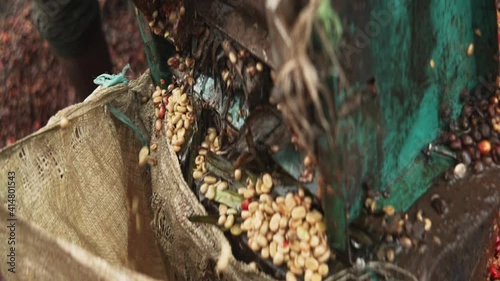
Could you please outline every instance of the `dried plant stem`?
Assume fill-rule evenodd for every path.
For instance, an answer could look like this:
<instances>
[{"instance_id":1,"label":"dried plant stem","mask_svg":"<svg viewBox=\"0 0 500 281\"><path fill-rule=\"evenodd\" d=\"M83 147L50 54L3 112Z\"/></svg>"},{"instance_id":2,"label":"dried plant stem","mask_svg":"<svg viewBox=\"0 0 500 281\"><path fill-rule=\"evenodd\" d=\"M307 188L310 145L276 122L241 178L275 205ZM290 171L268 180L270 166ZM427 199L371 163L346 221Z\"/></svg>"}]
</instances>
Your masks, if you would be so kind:
<instances>
[{"instance_id":1,"label":"dried plant stem","mask_svg":"<svg viewBox=\"0 0 500 281\"><path fill-rule=\"evenodd\" d=\"M318 135L314 128L313 124L316 120L311 120L308 110L311 104L314 109L314 117L319 123L320 128L326 133L330 149L334 149L334 136L332 126L335 116L335 111L333 99L330 94L321 84L317 70L311 61L308 54L309 43L314 26L315 17L320 1L313 0L302 10L290 33L290 34L281 35L290 39L293 43L284 52L284 63L277 74L276 85L278 100L282 101L283 113L289 124L296 136L299 147L314 150ZM333 59L332 62L334 65L338 61ZM328 58L336 58L330 54ZM344 75L340 78L345 80ZM324 111L327 110L328 114Z\"/></svg>"}]
</instances>

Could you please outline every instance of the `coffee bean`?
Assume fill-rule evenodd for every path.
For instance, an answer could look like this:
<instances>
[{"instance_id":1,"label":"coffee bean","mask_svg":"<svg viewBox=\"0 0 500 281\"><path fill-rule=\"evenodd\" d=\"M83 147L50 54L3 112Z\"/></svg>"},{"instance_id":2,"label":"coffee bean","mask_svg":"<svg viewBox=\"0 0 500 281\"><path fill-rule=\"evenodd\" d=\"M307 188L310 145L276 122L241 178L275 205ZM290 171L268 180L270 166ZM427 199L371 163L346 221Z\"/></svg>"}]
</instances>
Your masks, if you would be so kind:
<instances>
[{"instance_id":1,"label":"coffee bean","mask_svg":"<svg viewBox=\"0 0 500 281\"><path fill-rule=\"evenodd\" d=\"M471 164L471 159L470 154L466 151L462 151L460 154L460 161L466 165L467 165L467 166Z\"/></svg>"},{"instance_id":2,"label":"coffee bean","mask_svg":"<svg viewBox=\"0 0 500 281\"><path fill-rule=\"evenodd\" d=\"M480 161L476 161L478 162L475 162L473 169L474 173L479 174L483 172L484 170L484 166L482 162Z\"/></svg>"},{"instance_id":3,"label":"coffee bean","mask_svg":"<svg viewBox=\"0 0 500 281\"><path fill-rule=\"evenodd\" d=\"M490 136L491 129L490 128L488 124L483 123L480 127L480 132L482 136L484 139L488 139Z\"/></svg>"},{"instance_id":4,"label":"coffee bean","mask_svg":"<svg viewBox=\"0 0 500 281\"><path fill-rule=\"evenodd\" d=\"M472 131L471 135L474 141L478 142L482 140L482 135L480 131L476 129Z\"/></svg>"},{"instance_id":5,"label":"coffee bean","mask_svg":"<svg viewBox=\"0 0 500 281\"><path fill-rule=\"evenodd\" d=\"M496 114L496 108L495 110L496 106L494 104L490 104L492 105L489 105L488 110L489 115L491 116L495 116Z\"/></svg>"},{"instance_id":6,"label":"coffee bean","mask_svg":"<svg viewBox=\"0 0 500 281\"><path fill-rule=\"evenodd\" d=\"M462 136L462 144L466 146L469 146L474 144L474 142L471 136L470 136L466 134Z\"/></svg>"},{"instance_id":7,"label":"coffee bean","mask_svg":"<svg viewBox=\"0 0 500 281\"><path fill-rule=\"evenodd\" d=\"M480 124L481 120L477 115L473 115L469 118L469 122L470 126L468 127L476 128ZM469 130L467 129L469 128L465 129L465 130Z\"/></svg>"},{"instance_id":8,"label":"coffee bean","mask_svg":"<svg viewBox=\"0 0 500 281\"><path fill-rule=\"evenodd\" d=\"M472 115L473 111L473 110L472 106L468 105L465 105L462 109L462 116L467 117L465 118L469 118Z\"/></svg>"},{"instance_id":9,"label":"coffee bean","mask_svg":"<svg viewBox=\"0 0 500 281\"><path fill-rule=\"evenodd\" d=\"M473 147L470 147L469 149L469 153L471 157L471 158L473 161L477 161L481 159L481 156L480 151Z\"/></svg>"},{"instance_id":10,"label":"coffee bean","mask_svg":"<svg viewBox=\"0 0 500 281\"><path fill-rule=\"evenodd\" d=\"M442 199L439 197L440 196L436 194L431 197L431 205L436 212L437 214L442 215L447 213L448 212L448 208L446 202Z\"/></svg>"},{"instance_id":11,"label":"coffee bean","mask_svg":"<svg viewBox=\"0 0 500 281\"><path fill-rule=\"evenodd\" d=\"M498 160L500 160L500 146L498 145L495 147L494 147L492 151L493 151L493 156L497 157ZM500 161L498 162L496 161L494 162L499 163Z\"/></svg>"},{"instance_id":12,"label":"coffee bean","mask_svg":"<svg viewBox=\"0 0 500 281\"><path fill-rule=\"evenodd\" d=\"M454 150L461 150L462 148L462 143L461 141L457 139L457 140L451 142L450 144L450 148Z\"/></svg>"},{"instance_id":13,"label":"coffee bean","mask_svg":"<svg viewBox=\"0 0 500 281\"><path fill-rule=\"evenodd\" d=\"M451 143L457 140L457 138L456 134L452 133L450 133L448 139L449 142Z\"/></svg>"},{"instance_id":14,"label":"coffee bean","mask_svg":"<svg viewBox=\"0 0 500 281\"><path fill-rule=\"evenodd\" d=\"M493 162L493 161L492 157L488 156L483 156L482 161L485 166L490 166Z\"/></svg>"}]
</instances>

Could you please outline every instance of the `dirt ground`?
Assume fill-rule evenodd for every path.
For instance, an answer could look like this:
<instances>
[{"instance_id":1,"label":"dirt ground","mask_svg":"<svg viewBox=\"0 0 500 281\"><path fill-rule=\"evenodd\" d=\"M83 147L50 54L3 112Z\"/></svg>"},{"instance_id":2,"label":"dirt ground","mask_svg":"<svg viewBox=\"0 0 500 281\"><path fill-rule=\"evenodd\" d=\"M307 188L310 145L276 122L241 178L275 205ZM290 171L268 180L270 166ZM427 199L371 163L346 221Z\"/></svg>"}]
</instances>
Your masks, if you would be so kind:
<instances>
[{"instance_id":1,"label":"dirt ground","mask_svg":"<svg viewBox=\"0 0 500 281\"><path fill-rule=\"evenodd\" d=\"M15 1L0 0L0 148L28 135L46 124L50 117L63 108L75 102L75 92L64 78L64 73L46 41L42 40L36 28L31 20L31 11L32 1L23 0ZM147 67L143 46L133 8L126 0L100 0L101 12L103 20L103 27L115 72L121 70L127 63L131 63L132 71L131 78L138 77Z\"/></svg>"}]
</instances>

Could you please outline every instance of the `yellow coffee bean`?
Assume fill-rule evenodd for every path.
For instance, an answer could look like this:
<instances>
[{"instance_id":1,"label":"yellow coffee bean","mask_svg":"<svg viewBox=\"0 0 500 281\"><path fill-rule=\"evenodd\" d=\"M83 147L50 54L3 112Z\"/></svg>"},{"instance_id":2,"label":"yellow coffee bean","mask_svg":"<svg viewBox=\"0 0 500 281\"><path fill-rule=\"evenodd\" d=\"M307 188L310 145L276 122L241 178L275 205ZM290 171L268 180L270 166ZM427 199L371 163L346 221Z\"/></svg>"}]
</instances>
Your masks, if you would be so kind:
<instances>
[{"instance_id":1,"label":"yellow coffee bean","mask_svg":"<svg viewBox=\"0 0 500 281\"><path fill-rule=\"evenodd\" d=\"M233 236L237 236L241 235L242 231L242 230L239 224L235 224L230 228L230 232Z\"/></svg>"},{"instance_id":2,"label":"yellow coffee bean","mask_svg":"<svg viewBox=\"0 0 500 281\"><path fill-rule=\"evenodd\" d=\"M196 180L202 179L200 178L204 175L203 174L201 171L197 170L196 169L193 173L193 178Z\"/></svg>"},{"instance_id":3,"label":"yellow coffee bean","mask_svg":"<svg viewBox=\"0 0 500 281\"><path fill-rule=\"evenodd\" d=\"M234 172L234 177L236 181L240 181L241 179L242 174L240 169L235 169Z\"/></svg>"},{"instance_id":4,"label":"yellow coffee bean","mask_svg":"<svg viewBox=\"0 0 500 281\"><path fill-rule=\"evenodd\" d=\"M219 225L221 226L225 224L226 220L226 215L221 215L220 217L219 215L218 224Z\"/></svg>"},{"instance_id":5,"label":"yellow coffee bean","mask_svg":"<svg viewBox=\"0 0 500 281\"><path fill-rule=\"evenodd\" d=\"M213 184L217 182L217 178L216 178L213 176L205 176L204 181L205 183L209 184Z\"/></svg>"},{"instance_id":6,"label":"yellow coffee bean","mask_svg":"<svg viewBox=\"0 0 500 281\"><path fill-rule=\"evenodd\" d=\"M305 261L305 268L310 270L315 271L318 269L319 265L318 261L312 257L308 257Z\"/></svg>"},{"instance_id":7,"label":"yellow coffee bean","mask_svg":"<svg viewBox=\"0 0 500 281\"><path fill-rule=\"evenodd\" d=\"M328 275L329 269L327 264L324 263L320 265L318 269L318 273L323 277L326 277Z\"/></svg>"},{"instance_id":8,"label":"yellow coffee bean","mask_svg":"<svg viewBox=\"0 0 500 281\"><path fill-rule=\"evenodd\" d=\"M275 213L271 218L269 225L269 227L271 231L276 232L279 228L280 224L281 216L279 213Z\"/></svg>"},{"instance_id":9,"label":"yellow coffee bean","mask_svg":"<svg viewBox=\"0 0 500 281\"><path fill-rule=\"evenodd\" d=\"M213 200L215 197L215 187L213 185L209 185L208 189L205 195L206 198L210 200Z\"/></svg>"},{"instance_id":10,"label":"yellow coffee bean","mask_svg":"<svg viewBox=\"0 0 500 281\"><path fill-rule=\"evenodd\" d=\"M230 214L232 215L228 215L224 224L224 226L226 229L230 229L233 225L235 220L234 217L234 215Z\"/></svg>"}]
</instances>

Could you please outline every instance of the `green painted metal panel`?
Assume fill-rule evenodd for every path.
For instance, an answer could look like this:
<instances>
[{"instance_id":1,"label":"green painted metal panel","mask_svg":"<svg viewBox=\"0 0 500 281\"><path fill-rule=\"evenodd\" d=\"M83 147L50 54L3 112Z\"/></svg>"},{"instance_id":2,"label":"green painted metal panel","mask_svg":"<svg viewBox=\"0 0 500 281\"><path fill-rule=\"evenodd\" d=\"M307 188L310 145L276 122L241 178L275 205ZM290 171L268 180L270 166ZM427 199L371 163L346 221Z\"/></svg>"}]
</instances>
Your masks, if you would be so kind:
<instances>
[{"instance_id":1,"label":"green painted metal panel","mask_svg":"<svg viewBox=\"0 0 500 281\"><path fill-rule=\"evenodd\" d=\"M381 94L381 105L383 109L383 122L384 132L383 151L384 159L380 187L391 187L392 194L407 194L406 200L394 200L394 204L403 209L407 208L427 189L430 177L434 177L436 173L427 172L414 179L410 186L402 183L423 165L423 161L414 161L424 146L436 138L440 128L439 110L445 103L453 108L453 116L457 116L460 110L459 95L462 89L475 85L483 78L495 76L496 63L493 59L496 47L496 23L494 3L488 0L473 1L469 0L426 0L424 1L392 1L394 5L389 1L373 1L373 11L387 11L392 18L379 36L374 37L370 48L374 75ZM475 55L468 57L466 51L470 43L475 43L476 49ZM481 38L474 34L475 29L481 30ZM430 59L434 60L435 68L430 68Z\"/></svg>"},{"instance_id":2,"label":"green painted metal panel","mask_svg":"<svg viewBox=\"0 0 500 281\"><path fill-rule=\"evenodd\" d=\"M144 42L146 56L153 81L156 85L161 86L160 79L163 79L167 82L165 87L169 84L172 77L172 75L169 71L167 63L168 58L169 58L175 54L175 47L165 39L152 33L144 16L140 13L136 13L136 17L143 42Z\"/></svg>"}]
</instances>

